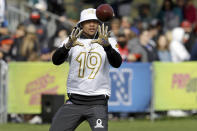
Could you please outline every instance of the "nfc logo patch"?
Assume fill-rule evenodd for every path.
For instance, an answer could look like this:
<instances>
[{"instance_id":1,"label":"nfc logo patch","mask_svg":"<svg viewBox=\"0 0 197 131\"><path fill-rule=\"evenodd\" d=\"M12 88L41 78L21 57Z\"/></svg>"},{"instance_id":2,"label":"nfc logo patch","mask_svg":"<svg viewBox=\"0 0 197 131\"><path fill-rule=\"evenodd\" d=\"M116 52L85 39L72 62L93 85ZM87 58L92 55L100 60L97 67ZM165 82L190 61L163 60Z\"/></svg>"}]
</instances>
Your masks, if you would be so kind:
<instances>
[{"instance_id":1,"label":"nfc logo patch","mask_svg":"<svg viewBox=\"0 0 197 131\"><path fill-rule=\"evenodd\" d=\"M111 106L120 106L118 105L130 106L132 103L132 95L131 97L132 89L131 85L132 79L132 69L128 68L120 69L116 69L114 68L110 70L111 89L111 94L109 102L110 107Z\"/></svg>"}]
</instances>

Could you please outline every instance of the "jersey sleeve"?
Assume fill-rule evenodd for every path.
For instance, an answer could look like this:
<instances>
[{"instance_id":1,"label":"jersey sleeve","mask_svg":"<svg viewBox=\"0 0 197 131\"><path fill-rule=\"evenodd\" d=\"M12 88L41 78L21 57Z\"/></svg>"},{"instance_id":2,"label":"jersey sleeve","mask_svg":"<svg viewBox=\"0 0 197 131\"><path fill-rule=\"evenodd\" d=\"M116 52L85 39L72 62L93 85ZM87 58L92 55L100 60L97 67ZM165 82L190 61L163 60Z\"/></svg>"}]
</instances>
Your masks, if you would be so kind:
<instances>
[{"instance_id":1,"label":"jersey sleeve","mask_svg":"<svg viewBox=\"0 0 197 131\"><path fill-rule=\"evenodd\" d=\"M67 43L69 38L68 37L63 41L62 41L59 47L59 48L64 46L65 43Z\"/></svg>"},{"instance_id":2,"label":"jersey sleeve","mask_svg":"<svg viewBox=\"0 0 197 131\"><path fill-rule=\"evenodd\" d=\"M114 49L120 54L118 47L118 44L115 38L109 38L109 42L111 45L113 49Z\"/></svg>"},{"instance_id":3,"label":"jersey sleeve","mask_svg":"<svg viewBox=\"0 0 197 131\"><path fill-rule=\"evenodd\" d=\"M115 39L110 38L109 40L110 46L103 47L105 51L109 62L111 66L116 68L120 67L121 63L122 63L122 59L118 49L116 45L117 45L117 43Z\"/></svg>"},{"instance_id":4,"label":"jersey sleeve","mask_svg":"<svg viewBox=\"0 0 197 131\"><path fill-rule=\"evenodd\" d=\"M72 47L68 53L68 56L66 60L67 61L69 62L71 57L72 51ZM60 48L64 46L64 44L68 42L69 38L68 37L63 41L62 42L59 47Z\"/></svg>"},{"instance_id":5,"label":"jersey sleeve","mask_svg":"<svg viewBox=\"0 0 197 131\"><path fill-rule=\"evenodd\" d=\"M61 47L65 46L63 45L67 43L69 38L68 37L63 41L62 42L60 45L60 47ZM67 57L66 61L69 61L72 50L72 47L68 53L68 59Z\"/></svg>"}]
</instances>

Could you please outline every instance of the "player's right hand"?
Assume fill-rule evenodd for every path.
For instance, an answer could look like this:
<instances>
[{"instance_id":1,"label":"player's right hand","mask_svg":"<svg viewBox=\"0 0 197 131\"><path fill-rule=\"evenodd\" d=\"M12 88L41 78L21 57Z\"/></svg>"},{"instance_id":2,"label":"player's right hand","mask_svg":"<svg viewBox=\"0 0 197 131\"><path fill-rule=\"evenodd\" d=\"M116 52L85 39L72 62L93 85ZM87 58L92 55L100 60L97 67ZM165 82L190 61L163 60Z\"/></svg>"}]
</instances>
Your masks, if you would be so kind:
<instances>
[{"instance_id":1,"label":"player's right hand","mask_svg":"<svg viewBox=\"0 0 197 131\"><path fill-rule=\"evenodd\" d=\"M69 35L69 39L67 43L65 43L65 48L67 49L71 49L69 48L73 47L77 45L82 46L84 45L78 41L77 42L77 38L79 38L79 37L82 33L84 31L79 29L81 28L74 28L71 33L71 35Z\"/></svg>"},{"instance_id":2,"label":"player's right hand","mask_svg":"<svg viewBox=\"0 0 197 131\"><path fill-rule=\"evenodd\" d=\"M110 45L109 40L108 42L108 38L110 34L110 32L108 30L108 26L105 27L103 23L101 28L100 24L98 27L98 35L99 33L98 39L90 41L92 42L90 43L97 43L103 46L104 47L106 47Z\"/></svg>"}]
</instances>

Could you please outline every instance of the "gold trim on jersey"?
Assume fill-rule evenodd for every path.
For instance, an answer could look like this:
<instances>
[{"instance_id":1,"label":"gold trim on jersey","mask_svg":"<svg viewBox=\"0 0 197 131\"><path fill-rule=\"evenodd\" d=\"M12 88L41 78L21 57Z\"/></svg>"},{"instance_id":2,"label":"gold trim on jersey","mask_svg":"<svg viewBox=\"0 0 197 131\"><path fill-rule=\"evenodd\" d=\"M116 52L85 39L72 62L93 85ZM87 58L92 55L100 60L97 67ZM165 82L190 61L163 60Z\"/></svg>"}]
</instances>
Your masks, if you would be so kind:
<instances>
[{"instance_id":1,"label":"gold trim on jersey","mask_svg":"<svg viewBox=\"0 0 197 131\"><path fill-rule=\"evenodd\" d=\"M97 57L95 56L90 56L90 64L94 66L97 64ZM96 60L95 64L93 63L91 62L93 62L92 58L95 58Z\"/></svg>"},{"instance_id":2,"label":"gold trim on jersey","mask_svg":"<svg viewBox=\"0 0 197 131\"><path fill-rule=\"evenodd\" d=\"M86 58L87 54L86 56L87 52L80 52L80 53L76 58L75 60L78 62L79 62L79 69L78 76L79 78L83 78L84 77L85 69L85 63L87 67L87 68L92 70L91 74L89 75L88 79L94 79L100 68L102 62L102 58L100 54L97 52L89 52L88 55L89 57ZM94 57L96 62L95 63L91 63L93 62L93 59Z\"/></svg>"},{"instance_id":3,"label":"gold trim on jersey","mask_svg":"<svg viewBox=\"0 0 197 131\"><path fill-rule=\"evenodd\" d=\"M92 71L88 78L89 79L94 79L100 68L102 62L102 58L100 54L97 52L90 52L90 58L85 62L88 64L86 64L89 69L92 69ZM91 62L93 57L97 58L96 59L96 63L95 64L91 64L93 63ZM99 64L99 66L96 65ZM91 75L94 74L93 76ZM99 60L100 58L100 62ZM90 66L89 64L90 62ZM95 55L96 54L98 55ZM93 67L90 67L91 66Z\"/></svg>"},{"instance_id":4,"label":"gold trim on jersey","mask_svg":"<svg viewBox=\"0 0 197 131\"><path fill-rule=\"evenodd\" d=\"M80 63L78 74L79 79L80 78L83 78L84 76L85 68L86 58L86 52L79 52L81 53L77 56L75 60ZM82 56L80 60L80 57L81 55L85 54L84 55L85 55L84 57ZM82 69L82 73L81 75L81 71ZM84 60L83 61L83 59L84 59Z\"/></svg>"}]
</instances>

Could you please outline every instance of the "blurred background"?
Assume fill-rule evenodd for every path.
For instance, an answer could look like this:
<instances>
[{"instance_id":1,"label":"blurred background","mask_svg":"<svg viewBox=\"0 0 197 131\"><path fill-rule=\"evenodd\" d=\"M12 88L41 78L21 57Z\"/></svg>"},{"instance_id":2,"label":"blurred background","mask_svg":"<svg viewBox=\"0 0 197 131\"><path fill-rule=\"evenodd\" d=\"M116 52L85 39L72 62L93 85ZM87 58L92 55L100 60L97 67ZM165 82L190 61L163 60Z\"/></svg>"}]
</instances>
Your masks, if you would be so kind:
<instances>
[{"instance_id":1,"label":"blurred background","mask_svg":"<svg viewBox=\"0 0 197 131\"><path fill-rule=\"evenodd\" d=\"M120 51L124 60L128 62L134 62L138 61L142 62L163 61L175 61L196 60L195 48L196 34L197 27L196 26L196 9L195 5L197 2L193 0L149 0L145 1L141 0L98 0L94 1L88 0L57 0L14 0L16 1L8 0L1 0L1 17L0 40L14 40L8 44L1 44L1 53L0 58L7 62L12 61L46 61L50 60L50 54L69 33L79 19L81 10L91 7L95 8L102 3L108 3L113 7L115 15L114 19L106 23L111 28L112 32L111 36L116 38L119 44ZM178 28L182 30L183 29L184 33L180 39L179 43L181 43L184 53L183 57L177 58L180 54L181 51L175 51L173 44L169 44L175 39L173 36L173 29ZM142 46L147 48L134 51L134 48L139 48L134 43L139 40ZM24 44L30 41L33 44Z\"/></svg>"},{"instance_id":2,"label":"blurred background","mask_svg":"<svg viewBox=\"0 0 197 131\"><path fill-rule=\"evenodd\" d=\"M153 120L169 117L196 119L197 107L197 67L197 1L193 0L93 0L0 0L0 85L0 123L29 123L34 124L51 123L52 118L59 107L63 104L66 97L66 79L69 67L67 63L59 67L52 66L51 57L54 51L69 34L79 19L81 11L86 8L97 8L100 4L107 3L112 6L115 15L113 19L105 23L110 27L112 37L116 38L119 50L123 60L122 66L118 69L111 68L110 73L112 92L109 102L109 119L113 121L143 119ZM185 128L173 128L176 130L187 129ZM197 128L194 123L192 130Z\"/></svg>"}]
</instances>

